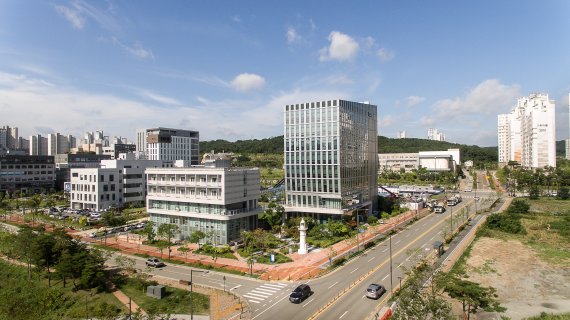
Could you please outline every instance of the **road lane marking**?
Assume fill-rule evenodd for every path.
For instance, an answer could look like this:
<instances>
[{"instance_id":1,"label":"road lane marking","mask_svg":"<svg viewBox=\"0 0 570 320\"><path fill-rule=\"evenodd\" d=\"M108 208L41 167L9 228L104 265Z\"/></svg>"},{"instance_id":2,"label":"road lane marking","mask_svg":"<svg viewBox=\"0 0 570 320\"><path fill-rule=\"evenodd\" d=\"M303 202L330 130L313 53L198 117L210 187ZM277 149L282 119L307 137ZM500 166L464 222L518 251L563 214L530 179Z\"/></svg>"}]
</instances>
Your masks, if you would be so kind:
<instances>
[{"instance_id":1,"label":"road lane marking","mask_svg":"<svg viewBox=\"0 0 570 320\"><path fill-rule=\"evenodd\" d=\"M355 269L349 273L351 274L358 270L360 268L357 268Z\"/></svg>"},{"instance_id":2,"label":"road lane marking","mask_svg":"<svg viewBox=\"0 0 570 320\"><path fill-rule=\"evenodd\" d=\"M230 292L232 290L234 290L238 288L244 286L240 284L241 285L238 285L232 288L230 288Z\"/></svg>"},{"instance_id":3,"label":"road lane marking","mask_svg":"<svg viewBox=\"0 0 570 320\"><path fill-rule=\"evenodd\" d=\"M340 319L342 319L348 312L348 310L344 312L339 318Z\"/></svg>"},{"instance_id":4,"label":"road lane marking","mask_svg":"<svg viewBox=\"0 0 570 320\"><path fill-rule=\"evenodd\" d=\"M386 249L382 251L383 253L387 251L389 249Z\"/></svg>"},{"instance_id":5,"label":"road lane marking","mask_svg":"<svg viewBox=\"0 0 570 320\"><path fill-rule=\"evenodd\" d=\"M396 256L400 254L409 248L413 244L430 232L431 232L442 224L448 220L448 218L445 218L432 225L431 227L415 238L402 248L395 253ZM333 298L331 302L327 304L327 306L320 309L308 318L310 320L316 319L320 315L328 309L337 302L340 298L344 296L353 289L358 286L355 285L350 288L334 298ZM357 283L359 283L363 281L382 267L388 263L388 261L384 261L384 262L378 265L372 270L364 277L358 280ZM386 295L387 298L390 295ZM385 299L381 301L383 303Z\"/></svg>"},{"instance_id":6,"label":"road lane marking","mask_svg":"<svg viewBox=\"0 0 570 320\"><path fill-rule=\"evenodd\" d=\"M327 288L330 289L337 284L338 284L338 281L332 284L332 285Z\"/></svg>"},{"instance_id":7,"label":"road lane marking","mask_svg":"<svg viewBox=\"0 0 570 320\"><path fill-rule=\"evenodd\" d=\"M399 241L395 242L395 246L396 245L401 242L401 240L397 240Z\"/></svg>"},{"instance_id":8,"label":"road lane marking","mask_svg":"<svg viewBox=\"0 0 570 320\"><path fill-rule=\"evenodd\" d=\"M245 296L249 296L260 297L259 299L265 300L266 296L258 293L247 292L249 293L243 295Z\"/></svg>"},{"instance_id":9,"label":"road lane marking","mask_svg":"<svg viewBox=\"0 0 570 320\"><path fill-rule=\"evenodd\" d=\"M383 278L382 279L381 281L383 282L389 275L388 274Z\"/></svg>"},{"instance_id":10,"label":"road lane marking","mask_svg":"<svg viewBox=\"0 0 570 320\"><path fill-rule=\"evenodd\" d=\"M314 297L313 299L309 300L307 303L302 306L304 308L305 307L313 301L314 301Z\"/></svg>"},{"instance_id":11,"label":"road lane marking","mask_svg":"<svg viewBox=\"0 0 570 320\"><path fill-rule=\"evenodd\" d=\"M370 262L376 258L374 257L372 257L372 258L367 261Z\"/></svg>"}]
</instances>

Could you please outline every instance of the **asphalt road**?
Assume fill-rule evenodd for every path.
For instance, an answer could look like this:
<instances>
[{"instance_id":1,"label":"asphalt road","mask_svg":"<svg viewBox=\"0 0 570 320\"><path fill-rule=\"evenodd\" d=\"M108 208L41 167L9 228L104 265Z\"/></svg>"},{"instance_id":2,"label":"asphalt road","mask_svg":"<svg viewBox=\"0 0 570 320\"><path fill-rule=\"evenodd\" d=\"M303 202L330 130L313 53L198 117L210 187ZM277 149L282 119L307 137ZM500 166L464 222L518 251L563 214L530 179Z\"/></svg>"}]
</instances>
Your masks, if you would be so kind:
<instances>
[{"instance_id":1,"label":"asphalt road","mask_svg":"<svg viewBox=\"0 0 570 320\"><path fill-rule=\"evenodd\" d=\"M433 250L433 242L442 240L442 230L451 226L446 222L449 218L451 209L441 214L431 214L404 229L391 237L392 267L392 285L390 279L390 242L389 238L364 254L324 277L302 282L267 282L249 278L211 271L207 273L193 272L193 283L234 292L246 299L251 311L252 319L288 319L308 319L315 315L319 319L363 319L370 315L381 304L385 303L388 293L376 301L364 297L365 291L370 283L383 284L389 292L391 287L396 288L404 272L403 268L416 264L419 254L424 255ZM190 268L171 264L163 268L151 269L145 267L144 258L135 257L138 269L145 269L154 274L174 279L190 280ZM307 283L311 286L313 294L300 304L292 304L288 299L290 293L299 283ZM452 209L456 213L474 200L463 201ZM331 304L332 299L342 293L342 295ZM326 310L320 310L327 304L331 305ZM351 289L345 290L355 283Z\"/></svg>"}]
</instances>

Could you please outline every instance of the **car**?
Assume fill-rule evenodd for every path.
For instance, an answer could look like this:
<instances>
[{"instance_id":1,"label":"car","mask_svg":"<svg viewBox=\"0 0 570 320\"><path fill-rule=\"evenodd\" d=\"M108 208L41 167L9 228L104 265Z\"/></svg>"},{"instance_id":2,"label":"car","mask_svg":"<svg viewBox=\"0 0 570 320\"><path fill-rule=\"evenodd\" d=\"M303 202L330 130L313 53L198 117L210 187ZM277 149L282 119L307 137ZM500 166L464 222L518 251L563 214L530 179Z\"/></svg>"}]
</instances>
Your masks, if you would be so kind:
<instances>
[{"instance_id":1,"label":"car","mask_svg":"<svg viewBox=\"0 0 570 320\"><path fill-rule=\"evenodd\" d=\"M307 284L302 284L298 286L297 286L290 295L289 300L293 303L300 303L310 296L312 293L310 286Z\"/></svg>"},{"instance_id":2,"label":"car","mask_svg":"<svg viewBox=\"0 0 570 320\"><path fill-rule=\"evenodd\" d=\"M154 268L162 267L166 266L164 262L157 258L148 258L145 263L146 263L147 266L156 267Z\"/></svg>"},{"instance_id":3,"label":"car","mask_svg":"<svg viewBox=\"0 0 570 320\"><path fill-rule=\"evenodd\" d=\"M375 284L374 283L369 285L366 291L366 297L373 299L377 299L381 297L385 292L386 294L386 290L383 285Z\"/></svg>"}]
</instances>

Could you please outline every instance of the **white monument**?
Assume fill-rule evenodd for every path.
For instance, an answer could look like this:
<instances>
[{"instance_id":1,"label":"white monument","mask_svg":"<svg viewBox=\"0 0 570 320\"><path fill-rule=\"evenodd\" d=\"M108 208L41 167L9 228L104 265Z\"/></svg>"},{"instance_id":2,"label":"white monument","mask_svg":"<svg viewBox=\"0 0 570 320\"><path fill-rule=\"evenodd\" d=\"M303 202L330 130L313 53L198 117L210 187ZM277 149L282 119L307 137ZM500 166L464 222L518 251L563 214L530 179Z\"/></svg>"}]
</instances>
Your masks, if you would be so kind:
<instances>
[{"instance_id":1,"label":"white monument","mask_svg":"<svg viewBox=\"0 0 570 320\"><path fill-rule=\"evenodd\" d=\"M304 219L302 219L300 223L299 229L300 233L300 241L299 245L298 254L307 254L306 234L307 228Z\"/></svg>"}]
</instances>

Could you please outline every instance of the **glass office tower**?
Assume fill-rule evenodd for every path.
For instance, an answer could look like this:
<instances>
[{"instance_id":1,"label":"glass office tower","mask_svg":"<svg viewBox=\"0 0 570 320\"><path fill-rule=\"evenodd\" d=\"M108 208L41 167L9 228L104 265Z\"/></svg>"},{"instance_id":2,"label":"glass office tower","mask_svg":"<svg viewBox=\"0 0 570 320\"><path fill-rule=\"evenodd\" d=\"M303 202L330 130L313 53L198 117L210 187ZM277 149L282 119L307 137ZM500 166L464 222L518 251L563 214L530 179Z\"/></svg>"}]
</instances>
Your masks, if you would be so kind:
<instances>
[{"instance_id":1,"label":"glass office tower","mask_svg":"<svg viewBox=\"0 0 570 320\"><path fill-rule=\"evenodd\" d=\"M322 221L332 217L339 217L343 214L351 214L354 209L365 208L376 210L377 196L377 106L366 103L353 102L342 100L328 100L289 105L285 105L284 128L284 158L286 198L285 209L288 214L298 214L311 216Z\"/></svg>"}]
</instances>

